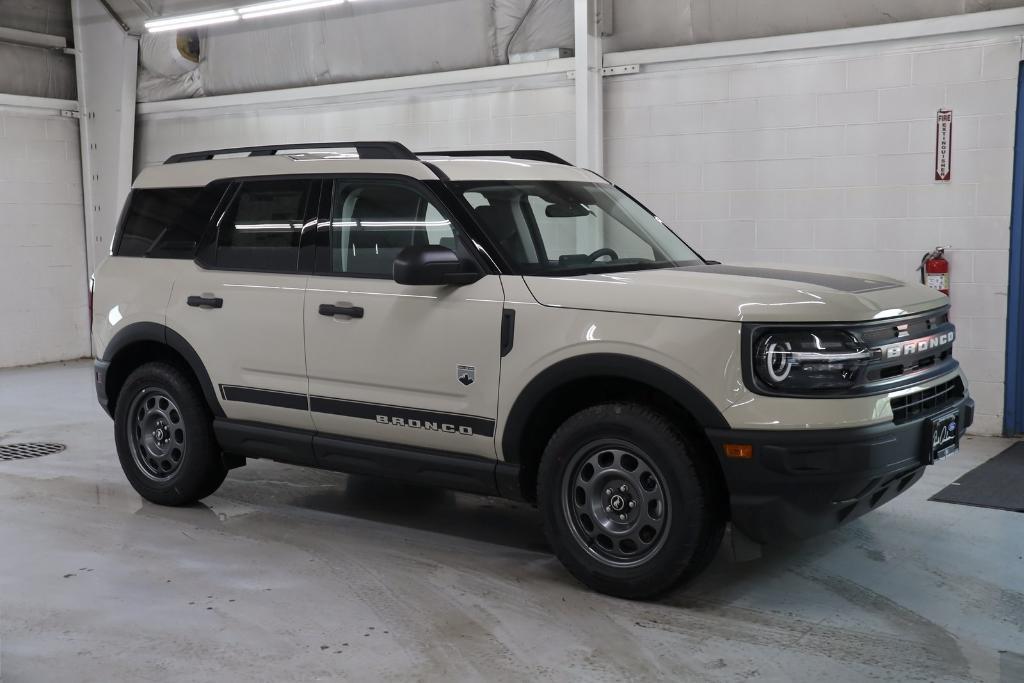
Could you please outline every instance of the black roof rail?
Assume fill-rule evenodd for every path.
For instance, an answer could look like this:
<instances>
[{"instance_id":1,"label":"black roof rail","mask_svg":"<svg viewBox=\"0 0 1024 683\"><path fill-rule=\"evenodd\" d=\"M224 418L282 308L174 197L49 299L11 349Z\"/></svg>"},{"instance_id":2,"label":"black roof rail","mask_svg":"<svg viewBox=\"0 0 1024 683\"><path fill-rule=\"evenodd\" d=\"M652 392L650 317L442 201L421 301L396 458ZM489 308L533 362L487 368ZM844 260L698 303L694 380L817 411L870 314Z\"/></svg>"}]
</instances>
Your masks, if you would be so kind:
<instances>
[{"instance_id":1,"label":"black roof rail","mask_svg":"<svg viewBox=\"0 0 1024 683\"><path fill-rule=\"evenodd\" d=\"M554 154L543 150L460 150L456 151L445 151L417 152L418 157L431 156L468 157L483 157L492 156L552 163L570 166L574 165Z\"/></svg>"},{"instance_id":2,"label":"black roof rail","mask_svg":"<svg viewBox=\"0 0 1024 683\"><path fill-rule=\"evenodd\" d=\"M401 143L392 141L359 141L355 142L315 142L295 144L241 147L199 151L176 154L168 158L164 163L169 164L209 160L219 155L248 153L249 156L272 156L290 150L308 150L346 148L355 149L361 159L385 159L418 160L417 156Z\"/></svg>"}]
</instances>

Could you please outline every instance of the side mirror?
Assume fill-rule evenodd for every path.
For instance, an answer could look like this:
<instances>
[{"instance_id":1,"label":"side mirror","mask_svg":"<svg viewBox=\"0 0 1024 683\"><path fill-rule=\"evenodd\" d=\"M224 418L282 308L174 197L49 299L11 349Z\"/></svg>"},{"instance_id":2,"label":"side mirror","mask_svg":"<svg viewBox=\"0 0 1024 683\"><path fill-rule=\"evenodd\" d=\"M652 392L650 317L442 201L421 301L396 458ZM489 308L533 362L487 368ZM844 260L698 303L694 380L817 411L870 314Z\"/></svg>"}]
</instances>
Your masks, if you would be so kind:
<instances>
[{"instance_id":1,"label":"side mirror","mask_svg":"<svg viewBox=\"0 0 1024 683\"><path fill-rule=\"evenodd\" d=\"M405 247L396 257L393 264L393 278L397 283L407 285L465 285L474 283L484 276L476 268L463 262L453 250L443 246L431 245Z\"/></svg>"}]
</instances>

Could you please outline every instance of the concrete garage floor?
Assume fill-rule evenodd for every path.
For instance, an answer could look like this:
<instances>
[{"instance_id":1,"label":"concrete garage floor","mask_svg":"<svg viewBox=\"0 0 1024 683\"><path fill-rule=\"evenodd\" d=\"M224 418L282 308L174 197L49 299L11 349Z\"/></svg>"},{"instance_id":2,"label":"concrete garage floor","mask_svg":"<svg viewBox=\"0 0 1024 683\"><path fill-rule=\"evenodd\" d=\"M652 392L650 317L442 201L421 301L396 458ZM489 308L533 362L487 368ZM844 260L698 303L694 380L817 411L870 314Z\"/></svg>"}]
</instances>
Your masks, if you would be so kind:
<instances>
[{"instance_id":1,"label":"concrete garage floor","mask_svg":"<svg viewBox=\"0 0 1024 683\"><path fill-rule=\"evenodd\" d=\"M111 423L94 401L89 362L0 371L0 443L51 440L67 443L68 451L34 460L0 462L0 670L3 681L294 680L454 679L721 680L1024 680L1024 515L926 501L934 492L1010 444L1000 439L968 438L959 456L930 469L920 483L889 505L833 534L797 545L768 549L763 560L736 564L723 552L703 578L655 603L630 603L589 592L571 579L546 549L536 512L524 505L254 461L231 474L219 493L191 509L164 509L141 501L124 479L114 454Z\"/></svg>"}]
</instances>

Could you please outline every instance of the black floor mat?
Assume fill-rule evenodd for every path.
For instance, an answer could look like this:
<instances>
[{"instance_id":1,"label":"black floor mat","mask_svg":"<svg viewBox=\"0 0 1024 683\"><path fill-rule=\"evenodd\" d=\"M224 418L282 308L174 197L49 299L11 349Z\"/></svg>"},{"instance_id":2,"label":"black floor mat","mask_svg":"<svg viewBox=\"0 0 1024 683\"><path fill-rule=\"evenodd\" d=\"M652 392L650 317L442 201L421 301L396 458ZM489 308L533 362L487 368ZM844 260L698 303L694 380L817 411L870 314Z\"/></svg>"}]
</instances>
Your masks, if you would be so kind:
<instances>
[{"instance_id":1,"label":"black floor mat","mask_svg":"<svg viewBox=\"0 0 1024 683\"><path fill-rule=\"evenodd\" d=\"M1024 441L1015 444L969 472L933 496L931 500L972 506L1024 512Z\"/></svg>"}]
</instances>

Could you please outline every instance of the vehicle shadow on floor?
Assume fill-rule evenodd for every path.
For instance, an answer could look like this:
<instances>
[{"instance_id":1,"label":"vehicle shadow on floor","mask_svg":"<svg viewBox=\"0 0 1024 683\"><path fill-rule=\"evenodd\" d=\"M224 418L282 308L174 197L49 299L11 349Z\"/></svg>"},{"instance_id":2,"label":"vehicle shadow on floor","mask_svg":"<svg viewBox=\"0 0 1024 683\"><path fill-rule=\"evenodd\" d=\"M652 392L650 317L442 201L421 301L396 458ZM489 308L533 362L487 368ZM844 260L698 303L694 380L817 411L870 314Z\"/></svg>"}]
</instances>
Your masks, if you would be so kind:
<instances>
[{"instance_id":1,"label":"vehicle shadow on floor","mask_svg":"<svg viewBox=\"0 0 1024 683\"><path fill-rule=\"evenodd\" d=\"M539 512L531 504L413 485L374 477L295 470L277 474L274 479L288 478L288 486L277 486L273 492L261 490L271 483L267 480L228 480L222 493L234 499L254 503L266 503L271 496L274 503L299 509L344 516L411 529L493 544L526 551L554 555L543 534ZM656 601L667 606L693 607L708 600L719 601L743 592L750 583L803 566L841 546L845 534L839 533L803 542L763 548L761 558L736 560L728 529L721 549L709 568L696 579ZM565 583L575 585L574 580L565 572Z\"/></svg>"},{"instance_id":2,"label":"vehicle shadow on floor","mask_svg":"<svg viewBox=\"0 0 1024 683\"><path fill-rule=\"evenodd\" d=\"M541 529L540 515L532 505L490 497L459 493L442 489L423 487L371 477L349 476L343 490L320 491L305 498L304 505L318 511L351 516L369 520L537 552L551 553Z\"/></svg>"},{"instance_id":3,"label":"vehicle shadow on floor","mask_svg":"<svg viewBox=\"0 0 1024 683\"><path fill-rule=\"evenodd\" d=\"M299 470L273 472L271 478L229 477L218 494L239 502L261 505L283 505L296 509L338 515L542 553L550 553L542 531L539 513L532 505L493 497L459 493L443 489L419 486L376 477Z\"/></svg>"}]
</instances>

